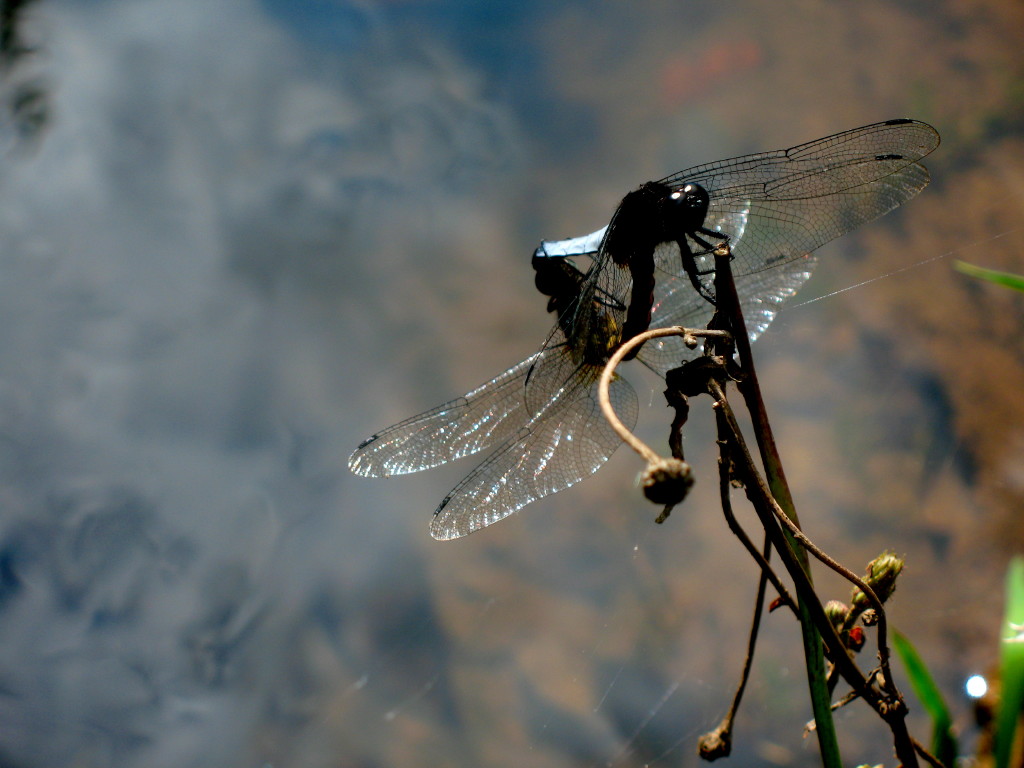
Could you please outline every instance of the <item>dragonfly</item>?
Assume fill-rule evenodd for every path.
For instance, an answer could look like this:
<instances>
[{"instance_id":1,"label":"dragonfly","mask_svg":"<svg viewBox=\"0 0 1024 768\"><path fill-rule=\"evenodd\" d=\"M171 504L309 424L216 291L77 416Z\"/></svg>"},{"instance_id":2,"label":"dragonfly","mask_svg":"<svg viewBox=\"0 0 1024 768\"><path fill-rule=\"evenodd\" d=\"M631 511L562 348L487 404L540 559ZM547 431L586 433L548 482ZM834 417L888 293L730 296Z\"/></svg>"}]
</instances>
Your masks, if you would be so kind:
<instances>
[{"instance_id":1,"label":"dragonfly","mask_svg":"<svg viewBox=\"0 0 1024 768\"><path fill-rule=\"evenodd\" d=\"M352 473L367 477L387 477L420 471L489 450L490 454L450 491L434 512L429 531L435 539L452 540L489 526L537 500L570 487L599 470L621 442L600 412L596 384L606 362L619 346L650 326L705 327L715 310L713 249L724 243L731 249L734 281L752 342L769 326L781 306L810 276L820 246L890 211L917 195L931 180L921 160L939 145L939 134L931 125L911 119L895 119L849 130L785 149L748 155L692 167L634 190L625 196L606 227L581 237L542 242L532 257L536 285L558 320L538 352L462 396L376 433L360 443L347 462ZM644 344L636 355L639 362L660 375L698 354L675 336ZM632 429L639 415L636 391L617 373L609 393L620 420Z\"/></svg>"}]
</instances>

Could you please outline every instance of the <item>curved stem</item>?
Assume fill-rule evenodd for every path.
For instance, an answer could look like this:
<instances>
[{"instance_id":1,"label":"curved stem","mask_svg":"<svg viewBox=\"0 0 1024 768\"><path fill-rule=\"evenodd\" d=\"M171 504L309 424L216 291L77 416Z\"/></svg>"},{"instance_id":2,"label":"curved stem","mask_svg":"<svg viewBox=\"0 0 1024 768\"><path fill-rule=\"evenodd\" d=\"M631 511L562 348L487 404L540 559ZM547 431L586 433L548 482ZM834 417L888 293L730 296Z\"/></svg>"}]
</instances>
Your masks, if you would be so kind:
<instances>
[{"instance_id":1,"label":"curved stem","mask_svg":"<svg viewBox=\"0 0 1024 768\"><path fill-rule=\"evenodd\" d=\"M646 331L633 337L618 347L603 369L599 382L599 402L603 414L620 438L649 464L659 461L660 456L631 432L616 415L610 401L609 388L616 368L630 351L648 341L657 338L671 336L680 336L685 339L693 339L695 344L697 338L726 338L730 335L724 331L700 329L687 329L680 325Z\"/></svg>"}]
</instances>

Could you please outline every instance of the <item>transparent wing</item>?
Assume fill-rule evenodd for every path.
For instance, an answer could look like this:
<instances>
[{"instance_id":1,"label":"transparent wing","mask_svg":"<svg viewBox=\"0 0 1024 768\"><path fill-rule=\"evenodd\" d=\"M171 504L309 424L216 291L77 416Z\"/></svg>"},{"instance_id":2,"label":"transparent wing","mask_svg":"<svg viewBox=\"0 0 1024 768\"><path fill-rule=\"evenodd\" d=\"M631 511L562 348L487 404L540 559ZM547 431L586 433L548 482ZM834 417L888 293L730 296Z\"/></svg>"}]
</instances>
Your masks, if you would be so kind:
<instances>
[{"instance_id":1,"label":"transparent wing","mask_svg":"<svg viewBox=\"0 0 1024 768\"><path fill-rule=\"evenodd\" d=\"M600 468L620 442L599 412L596 391L599 364L621 333L632 286L629 270L612 262L605 246L608 230L621 220L619 208L608 228L571 240L543 242L535 255L557 257L590 255L595 260L575 299L568 306L541 351L465 396L396 425L364 441L349 459L350 470L365 476L384 476L421 470L498 445L498 450L452 490L435 513L431 531L436 539L456 538L495 522L537 499L573 485ZM774 318L778 306L807 279L815 262L812 252L823 244L895 208L918 193L929 181L927 170L917 162L938 146L939 136L929 125L911 120L894 120L848 131L784 150L745 156L690 168L660 181L673 188L693 181L705 187L711 200L703 228L728 236L733 252L733 272L752 338L756 338ZM676 244L657 248L652 325L705 326L713 308L696 292L684 272ZM662 372L694 354L673 338L646 345L639 358L654 369ZM635 424L637 408L635 391L619 377L612 384L612 401L625 424ZM708 253L696 253L697 271L708 288L713 278L713 257Z\"/></svg>"},{"instance_id":2,"label":"transparent wing","mask_svg":"<svg viewBox=\"0 0 1024 768\"><path fill-rule=\"evenodd\" d=\"M586 366L555 393L545 409L539 413L520 431L475 469L452 490L437 509L430 529L433 537L442 540L457 538L494 523L536 500L570 487L598 470L622 442L601 414L597 394L597 380L601 369L596 366ZM618 376L610 387L611 400L620 419L629 427L635 425L638 411L637 396L631 385Z\"/></svg>"},{"instance_id":3,"label":"transparent wing","mask_svg":"<svg viewBox=\"0 0 1024 768\"><path fill-rule=\"evenodd\" d=\"M733 270L741 300L754 336L763 331L773 318L779 304L794 293L808 277L815 262L811 254L822 245L890 211L919 193L930 182L927 170L917 162L939 146L938 132L923 122L901 119L861 127L786 149L739 157L689 168L658 182L673 189L694 181L706 189L711 200L703 227L729 236L733 254ZM677 247L671 246L675 259L656 255L657 279L653 325L703 325L711 312L684 275ZM587 335L592 334L593 313L583 311L588 302L608 295L624 306L630 291L629 271L612 263L602 244L581 294L574 323ZM589 252L601 230L581 238L541 243L545 254L562 255ZM713 256L709 253L696 253L696 266L709 293L713 295ZM619 323L626 313L619 308L613 315ZM663 370L649 351L644 357Z\"/></svg>"},{"instance_id":4,"label":"transparent wing","mask_svg":"<svg viewBox=\"0 0 1024 768\"><path fill-rule=\"evenodd\" d=\"M862 224L888 213L920 192L929 183L929 172L917 162L939 145L939 135L930 125L912 120L893 120L847 131L787 149L740 157L687 169L660 181L674 187L693 181L703 186L711 196L707 226L732 236L726 225L718 226L716 222L743 221L745 230L733 250L736 277L768 270L791 261L803 259L815 249ZM710 270L712 257L708 254L698 266Z\"/></svg>"},{"instance_id":5,"label":"transparent wing","mask_svg":"<svg viewBox=\"0 0 1024 768\"><path fill-rule=\"evenodd\" d=\"M551 410L550 404L579 386L580 365L574 360L562 330L556 325L544 348L494 379L456 399L394 425L364 440L350 456L348 466L353 473L367 477L385 477L421 471L485 450L505 441L541 414Z\"/></svg>"},{"instance_id":6,"label":"transparent wing","mask_svg":"<svg viewBox=\"0 0 1024 768\"><path fill-rule=\"evenodd\" d=\"M420 471L478 452L503 441L523 427L531 419L525 408L525 378L542 353L537 353L490 381L459 398L396 424L364 440L349 458L348 466L354 474L369 477L385 477Z\"/></svg>"},{"instance_id":7,"label":"transparent wing","mask_svg":"<svg viewBox=\"0 0 1024 768\"><path fill-rule=\"evenodd\" d=\"M672 188L695 180L710 190L747 188L739 197L793 199L831 195L877 180L904 167L918 162L939 146L940 139L937 131L926 123L908 119L896 119L852 129L785 149L747 155L691 167L663 179L659 182Z\"/></svg>"},{"instance_id":8,"label":"transparent wing","mask_svg":"<svg viewBox=\"0 0 1024 768\"><path fill-rule=\"evenodd\" d=\"M736 286L751 342L755 341L773 320L781 304L796 292L809 277L816 262L814 255L800 260L787 262L767 272L751 273L735 277ZM715 309L695 291L688 279L668 271L678 260L678 249L673 245L663 245L655 252L658 269L651 323L652 328L678 325L691 328L705 328ZM701 347L690 351L678 337L666 337L648 342L643 346L638 358L651 369L661 374L687 360L701 354Z\"/></svg>"},{"instance_id":9,"label":"transparent wing","mask_svg":"<svg viewBox=\"0 0 1024 768\"><path fill-rule=\"evenodd\" d=\"M862 127L787 149L746 156L690 168L661 181L672 188L694 181L707 189L711 201L704 227L729 235L737 289L752 341L773 321L780 305L808 279L816 262L813 251L854 228L887 213L919 193L929 183L928 171L917 162L938 146L939 136L930 125L910 120L896 120ZM713 310L682 275L677 247L664 245L656 252L657 280L651 326L680 325L703 328ZM679 339L669 338L645 346L638 357L660 373L694 355ZM713 278L713 256L707 253L696 255L697 268L710 289Z\"/></svg>"}]
</instances>

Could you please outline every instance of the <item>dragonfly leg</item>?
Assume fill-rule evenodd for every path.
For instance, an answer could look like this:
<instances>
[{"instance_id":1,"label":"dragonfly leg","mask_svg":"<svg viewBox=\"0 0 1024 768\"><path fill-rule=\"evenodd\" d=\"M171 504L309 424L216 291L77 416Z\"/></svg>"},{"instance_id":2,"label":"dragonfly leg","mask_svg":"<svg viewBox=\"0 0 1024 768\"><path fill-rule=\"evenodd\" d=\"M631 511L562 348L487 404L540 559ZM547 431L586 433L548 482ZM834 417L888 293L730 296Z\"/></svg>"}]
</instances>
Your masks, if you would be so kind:
<instances>
[{"instance_id":1,"label":"dragonfly leg","mask_svg":"<svg viewBox=\"0 0 1024 768\"><path fill-rule=\"evenodd\" d=\"M716 247L720 247L730 241L730 235L722 232L708 229L704 227L697 227L692 235L695 240L699 240L703 246L713 250ZM713 246L697 237L696 233L707 235L720 241L717 246Z\"/></svg>"},{"instance_id":2,"label":"dragonfly leg","mask_svg":"<svg viewBox=\"0 0 1024 768\"><path fill-rule=\"evenodd\" d=\"M713 292L702 282L701 277L711 274L713 270L702 271L698 269L693 252L685 236L676 241L680 250L682 266L695 290L707 301L713 306L717 305ZM715 248L691 231L689 235L698 245L710 251Z\"/></svg>"}]
</instances>

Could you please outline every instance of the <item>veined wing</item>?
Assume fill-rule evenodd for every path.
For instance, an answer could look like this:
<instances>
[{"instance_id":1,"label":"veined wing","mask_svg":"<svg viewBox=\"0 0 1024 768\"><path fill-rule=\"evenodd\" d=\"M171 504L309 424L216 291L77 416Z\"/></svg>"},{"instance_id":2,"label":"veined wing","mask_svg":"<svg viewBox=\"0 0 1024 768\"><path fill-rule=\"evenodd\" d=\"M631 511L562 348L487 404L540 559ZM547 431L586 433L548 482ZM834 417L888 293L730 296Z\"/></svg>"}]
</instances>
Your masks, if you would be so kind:
<instances>
[{"instance_id":1,"label":"veined wing","mask_svg":"<svg viewBox=\"0 0 1024 768\"><path fill-rule=\"evenodd\" d=\"M787 149L744 156L690 168L656 182L668 188L679 188L690 182L702 185L710 200L704 228L727 235L732 249L734 277L752 336L760 335L774 317L780 303L793 294L808 277L815 262L811 254L822 245L908 201L929 183L928 172L918 161L938 147L939 135L930 125L903 118L861 127ZM630 290L629 270L611 263L603 242L616 223L615 217L609 227L579 238L541 243L540 253L552 256L593 255L595 262L582 288L572 323L579 337L588 338L601 329L593 328L595 314L586 308L605 297L614 298L620 306L609 315L621 324ZM663 244L656 252L656 278L652 325L704 326L712 310L683 275L677 247ZM695 252L696 271L713 296L713 255ZM673 364L645 346L639 357L659 371ZM658 345L677 359L685 347L667 338Z\"/></svg>"},{"instance_id":2,"label":"veined wing","mask_svg":"<svg viewBox=\"0 0 1024 768\"><path fill-rule=\"evenodd\" d=\"M787 149L731 159L688 169L660 181L671 188L694 182L707 189L711 201L705 221L706 228L728 235L733 255L733 274L752 341L773 321L780 305L808 279L816 262L813 252L823 244L892 210L917 194L929 183L928 171L917 162L937 147L940 137L930 125L910 120L896 120L862 127ZM713 310L681 275L677 249L663 244L656 253L657 280L651 326L680 325L703 328ZM693 354L679 339L667 338L645 346L638 357L661 373ZM713 254L696 254L697 270L713 280Z\"/></svg>"},{"instance_id":3,"label":"veined wing","mask_svg":"<svg viewBox=\"0 0 1024 768\"><path fill-rule=\"evenodd\" d=\"M575 391L580 367L557 324L544 348L494 379L458 398L396 424L364 440L350 456L348 464L353 473L367 477L385 477L421 471L485 450L503 442L536 420L540 414L552 412L552 403L563 402L566 394Z\"/></svg>"},{"instance_id":4,"label":"veined wing","mask_svg":"<svg viewBox=\"0 0 1024 768\"><path fill-rule=\"evenodd\" d=\"M773 320L780 307L809 277L817 259L811 255L798 261L788 261L768 271L738 275L734 279L751 342L755 341ZM678 249L673 245L665 244L656 251L657 273L651 327L682 326L690 328L706 328L715 308L696 292L688 279L670 271L678 265ZM637 357L651 369L662 374L682 361L701 355L701 348L689 350L678 337L663 337L646 343Z\"/></svg>"},{"instance_id":5,"label":"veined wing","mask_svg":"<svg viewBox=\"0 0 1024 768\"><path fill-rule=\"evenodd\" d=\"M622 442L600 412L596 384L602 368L588 365L578 369L556 392L552 392L547 405L520 431L477 467L448 494L436 511L430 528L433 538L444 540L460 537L498 521L534 501L572 486L597 471ZM638 408L636 392L626 380L616 376L610 387L611 400L620 419L629 427L635 425ZM542 380L552 382L563 378L556 372Z\"/></svg>"},{"instance_id":6,"label":"veined wing","mask_svg":"<svg viewBox=\"0 0 1024 768\"><path fill-rule=\"evenodd\" d=\"M695 291L689 279L681 273L679 248L673 243L663 243L655 249L655 285L651 327L662 327L676 325L693 328L705 328L715 308ZM813 255L800 260L782 263L770 270L742 275L735 279L752 342L770 325L782 303L793 294L809 277L815 262ZM697 356L701 352L687 349L680 338L666 337L646 343L637 357L650 368L661 374L684 360ZM607 227L585 236L559 241L544 241L538 250L545 256L595 256ZM730 244L742 243L749 221L749 209L739 209L731 212L720 211L707 217L706 223L710 228L730 233ZM615 271L619 282L610 284L610 289L628 293L628 285L622 285L623 272ZM552 335L553 343L560 343L565 339L556 330Z\"/></svg>"},{"instance_id":7,"label":"veined wing","mask_svg":"<svg viewBox=\"0 0 1024 768\"><path fill-rule=\"evenodd\" d=\"M529 423L535 423L543 413L552 413L552 402L564 404L566 393L575 391L579 383L577 375L589 357L602 357L593 349L613 346L616 328L626 307L609 293L585 304L592 319L587 335L574 330L570 337L562 324L566 318L560 318L541 350L496 378L461 397L399 423L363 441L349 458L349 469L356 474L371 477L383 477L420 471L487 449L504 441ZM572 313L582 302L579 297L565 297ZM628 270L616 270L628 288Z\"/></svg>"},{"instance_id":8,"label":"veined wing","mask_svg":"<svg viewBox=\"0 0 1024 768\"><path fill-rule=\"evenodd\" d=\"M733 247L733 270L736 277L772 269L787 262L802 259L822 245L890 211L919 193L929 183L929 173L919 162L939 145L939 136L933 127L919 121L900 119L861 127L783 150L750 155L693 167L663 179L660 183L673 187L695 182L705 188L711 198L706 226L730 234L725 227L718 228L715 221L745 218L745 234ZM701 271L712 266L712 256L707 255L697 262Z\"/></svg>"},{"instance_id":9,"label":"veined wing","mask_svg":"<svg viewBox=\"0 0 1024 768\"><path fill-rule=\"evenodd\" d=\"M369 477L384 477L420 471L475 453L502 442L529 422L531 415L525 409L525 381L528 373L542 353L537 353L490 381L461 397L394 425L364 440L349 458L348 466L354 474Z\"/></svg>"},{"instance_id":10,"label":"veined wing","mask_svg":"<svg viewBox=\"0 0 1024 768\"><path fill-rule=\"evenodd\" d=\"M465 396L364 440L348 462L356 474L379 476L417 471L497 445L497 451L454 488L436 511L431 530L436 539L456 538L490 524L535 500L568 487L596 471L620 444L597 405L596 384L603 362L624 335L636 332L646 324L646 297L653 289L652 322L656 325L705 326L713 308L700 294L713 298L713 259L707 244L720 232L732 245L734 276L753 339L771 323L779 304L808 278L816 248L912 198L929 182L928 172L918 161L938 146L938 134L928 125L910 120L894 120L848 131L787 149L697 166L641 188L625 198L607 228L581 238L543 243L534 257L592 255L594 263L585 275L570 268L538 269L541 290L559 312L559 320L542 351ZM691 182L699 186L702 222L683 220L675 231L660 217L658 203ZM691 354L675 339L646 345L640 359L661 372ZM636 394L625 380L616 377L610 394L624 423L636 423ZM675 243L658 245L665 237L683 243L684 254Z\"/></svg>"}]
</instances>

